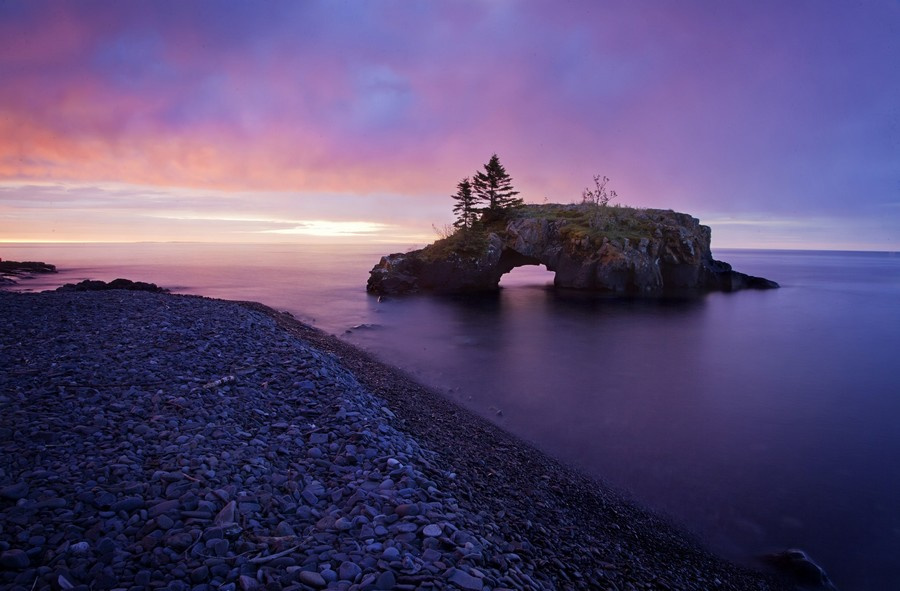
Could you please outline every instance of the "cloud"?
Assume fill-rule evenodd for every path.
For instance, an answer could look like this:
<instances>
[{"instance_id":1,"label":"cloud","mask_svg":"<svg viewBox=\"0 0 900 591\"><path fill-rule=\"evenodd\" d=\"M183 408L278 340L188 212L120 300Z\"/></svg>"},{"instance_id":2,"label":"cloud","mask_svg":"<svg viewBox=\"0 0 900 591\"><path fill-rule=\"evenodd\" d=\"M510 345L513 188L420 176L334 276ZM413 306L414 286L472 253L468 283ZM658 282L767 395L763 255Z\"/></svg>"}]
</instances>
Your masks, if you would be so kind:
<instances>
[{"instance_id":1,"label":"cloud","mask_svg":"<svg viewBox=\"0 0 900 591\"><path fill-rule=\"evenodd\" d=\"M383 205L405 220L434 219L459 179L470 174L497 151L526 200L574 201L595 173L610 176L624 203L736 215L843 217L856 215L859 204L893 203L900 177L896 164L900 83L891 58L900 52L895 26L900 10L891 2L849 6L839 2L726 4L650 2L500 2L475 0L447 3L268 2L262 6L238 2L4 2L0 8L0 179L10 183L55 183L82 187L84 199L110 199L119 210L139 208L132 188L116 195L109 186L145 187L144 204L164 207L176 189L197 208L212 202L196 195L206 191L241 213L253 194L262 209L288 210L286 194L301 200L316 216L296 219L341 219L348 203L380 223L389 217ZM50 207L76 203L76 193L52 202L36 191L31 198Z\"/></svg>"},{"instance_id":2,"label":"cloud","mask_svg":"<svg viewBox=\"0 0 900 591\"><path fill-rule=\"evenodd\" d=\"M353 236L366 235L381 232L389 227L385 224L360 221L339 221L317 220L306 220L308 221L291 222L297 225L290 228L271 229L262 231L268 233L314 236Z\"/></svg>"},{"instance_id":3,"label":"cloud","mask_svg":"<svg viewBox=\"0 0 900 591\"><path fill-rule=\"evenodd\" d=\"M144 240L170 239L173 234L182 239L202 240L259 241L281 236L356 237L383 240L423 240L423 236L430 232L431 224L441 220L442 212L409 208L409 197L386 194L357 195L351 194L247 193L196 189L191 190L123 185L38 184L26 185L0 183L0 235L7 241L33 241L41 231L58 235L65 227L92 241L112 234Z\"/></svg>"}]
</instances>

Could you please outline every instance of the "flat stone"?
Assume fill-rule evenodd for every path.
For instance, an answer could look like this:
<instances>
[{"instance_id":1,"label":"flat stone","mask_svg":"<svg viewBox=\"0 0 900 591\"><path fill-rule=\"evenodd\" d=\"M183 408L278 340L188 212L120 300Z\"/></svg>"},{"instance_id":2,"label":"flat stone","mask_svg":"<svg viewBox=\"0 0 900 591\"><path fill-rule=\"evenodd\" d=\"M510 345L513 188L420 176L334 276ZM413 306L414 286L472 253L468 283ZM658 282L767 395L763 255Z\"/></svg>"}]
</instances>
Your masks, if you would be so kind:
<instances>
[{"instance_id":1,"label":"flat stone","mask_svg":"<svg viewBox=\"0 0 900 591\"><path fill-rule=\"evenodd\" d=\"M235 522L237 503L233 500L228 503L223 508L214 518L214 523L217 525L223 525Z\"/></svg>"},{"instance_id":2,"label":"flat stone","mask_svg":"<svg viewBox=\"0 0 900 591\"><path fill-rule=\"evenodd\" d=\"M448 580L466 591L482 591L483 587L483 583L482 580L464 571L457 569L453 569L449 576Z\"/></svg>"},{"instance_id":3,"label":"flat stone","mask_svg":"<svg viewBox=\"0 0 900 591\"><path fill-rule=\"evenodd\" d=\"M55 509L64 508L67 504L66 500L62 498L52 498L41 501L35 504L34 508L39 510L42 509Z\"/></svg>"},{"instance_id":4,"label":"flat stone","mask_svg":"<svg viewBox=\"0 0 900 591\"><path fill-rule=\"evenodd\" d=\"M165 539L165 545L178 551L183 551L192 545L194 541L193 537L190 533L182 531L172 534Z\"/></svg>"},{"instance_id":5,"label":"flat stone","mask_svg":"<svg viewBox=\"0 0 900 591\"><path fill-rule=\"evenodd\" d=\"M442 529L439 525L433 524L429 524L424 527L422 531L423 535L430 537L439 537L442 533Z\"/></svg>"},{"instance_id":6,"label":"flat stone","mask_svg":"<svg viewBox=\"0 0 900 591\"><path fill-rule=\"evenodd\" d=\"M395 507L394 512L398 515L402 517L419 515L420 511L418 505L414 504L400 504Z\"/></svg>"},{"instance_id":7,"label":"flat stone","mask_svg":"<svg viewBox=\"0 0 900 591\"><path fill-rule=\"evenodd\" d=\"M26 568L30 565L30 561L25 551L18 549L11 549L5 551L0 554L0 566L6 569L15 570L21 570Z\"/></svg>"},{"instance_id":8,"label":"flat stone","mask_svg":"<svg viewBox=\"0 0 900 591\"><path fill-rule=\"evenodd\" d=\"M28 495L29 488L26 482L23 481L0 488L0 497L15 501L23 498Z\"/></svg>"},{"instance_id":9,"label":"flat stone","mask_svg":"<svg viewBox=\"0 0 900 591\"><path fill-rule=\"evenodd\" d=\"M320 573L311 571L300 571L297 577L297 581L310 586L320 588L325 587L327 583L323 576Z\"/></svg>"},{"instance_id":10,"label":"flat stone","mask_svg":"<svg viewBox=\"0 0 900 591\"><path fill-rule=\"evenodd\" d=\"M382 556L385 560L391 561L399 559L400 555L400 551L395 547L389 547L384 549Z\"/></svg>"},{"instance_id":11,"label":"flat stone","mask_svg":"<svg viewBox=\"0 0 900 591\"><path fill-rule=\"evenodd\" d=\"M96 496L94 500L94 504L99 508L111 508L116 501L116 496L112 493L107 491L103 491Z\"/></svg>"},{"instance_id":12,"label":"flat stone","mask_svg":"<svg viewBox=\"0 0 900 591\"><path fill-rule=\"evenodd\" d=\"M200 583L208 579L209 575L209 568L205 565L201 565L203 566L198 567L191 571L190 576L192 582L196 583Z\"/></svg>"},{"instance_id":13,"label":"flat stone","mask_svg":"<svg viewBox=\"0 0 900 591\"><path fill-rule=\"evenodd\" d=\"M333 582L337 580L338 574L334 570L330 569L326 569L321 572L322 577L324 578L326 582Z\"/></svg>"},{"instance_id":14,"label":"flat stone","mask_svg":"<svg viewBox=\"0 0 900 591\"><path fill-rule=\"evenodd\" d=\"M165 531L171 529L174 525L174 520L167 515L163 514L156 518L156 524L158 528Z\"/></svg>"},{"instance_id":15,"label":"flat stone","mask_svg":"<svg viewBox=\"0 0 900 591\"><path fill-rule=\"evenodd\" d=\"M100 539L96 547L97 551L101 554L107 554L112 553L115 549L115 543L111 538L105 537Z\"/></svg>"},{"instance_id":16,"label":"flat stone","mask_svg":"<svg viewBox=\"0 0 900 591\"><path fill-rule=\"evenodd\" d=\"M168 512L177 510L179 506L179 502L176 498L172 500L164 500L154 505L148 509L148 513L149 517L156 517Z\"/></svg>"},{"instance_id":17,"label":"flat stone","mask_svg":"<svg viewBox=\"0 0 900 591\"><path fill-rule=\"evenodd\" d=\"M211 540L212 545L211 549L216 557L225 557L229 549L230 544L229 540L223 539Z\"/></svg>"},{"instance_id":18,"label":"flat stone","mask_svg":"<svg viewBox=\"0 0 900 591\"><path fill-rule=\"evenodd\" d=\"M382 590L392 590L396 585L396 578L393 572L389 571L385 571L380 575L378 577L375 584L377 589Z\"/></svg>"}]
</instances>

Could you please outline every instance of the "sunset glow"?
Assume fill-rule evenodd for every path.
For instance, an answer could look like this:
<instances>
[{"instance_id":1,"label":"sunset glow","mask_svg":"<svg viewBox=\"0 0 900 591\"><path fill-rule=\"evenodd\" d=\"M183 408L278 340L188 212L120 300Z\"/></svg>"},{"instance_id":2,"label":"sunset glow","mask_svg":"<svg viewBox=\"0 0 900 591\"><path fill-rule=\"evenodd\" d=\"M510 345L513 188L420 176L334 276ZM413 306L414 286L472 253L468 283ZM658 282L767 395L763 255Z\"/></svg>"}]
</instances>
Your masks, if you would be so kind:
<instances>
[{"instance_id":1,"label":"sunset glow","mask_svg":"<svg viewBox=\"0 0 900 591\"><path fill-rule=\"evenodd\" d=\"M482 2L187 2L3 2L0 10L0 241L182 240L255 242L343 237L358 241L429 236L432 226L452 222L450 196L458 182L498 152L526 202L575 202L596 173L610 176L623 204L688 211L713 227L714 246L900 249L900 169L898 4L890 1L838 2Z\"/></svg>"}]
</instances>

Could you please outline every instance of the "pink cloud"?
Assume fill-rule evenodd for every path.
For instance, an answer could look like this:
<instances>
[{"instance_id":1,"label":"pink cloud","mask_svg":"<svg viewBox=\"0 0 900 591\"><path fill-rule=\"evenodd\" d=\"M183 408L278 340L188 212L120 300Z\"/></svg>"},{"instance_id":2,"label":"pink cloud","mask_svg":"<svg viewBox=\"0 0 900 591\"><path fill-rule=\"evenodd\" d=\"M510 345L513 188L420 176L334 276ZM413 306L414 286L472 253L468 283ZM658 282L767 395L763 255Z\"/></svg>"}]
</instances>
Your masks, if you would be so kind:
<instances>
[{"instance_id":1,"label":"pink cloud","mask_svg":"<svg viewBox=\"0 0 900 591\"><path fill-rule=\"evenodd\" d=\"M264 7L225 3L111 2L76 7L60 3L6 3L0 9L0 179L10 181L108 182L232 190L391 193L441 200L496 151L528 199L574 200L596 172L610 175L625 202L704 211L772 211L846 205L845 188L862 183L871 200L884 200L897 178L888 158L898 130L883 132L900 97L900 81L885 59L900 50L889 25L900 17L891 5L874 2L855 12L838 3L737 5L654 2L472 2L431 4L267 3ZM853 171L874 171L863 179Z\"/></svg>"}]
</instances>

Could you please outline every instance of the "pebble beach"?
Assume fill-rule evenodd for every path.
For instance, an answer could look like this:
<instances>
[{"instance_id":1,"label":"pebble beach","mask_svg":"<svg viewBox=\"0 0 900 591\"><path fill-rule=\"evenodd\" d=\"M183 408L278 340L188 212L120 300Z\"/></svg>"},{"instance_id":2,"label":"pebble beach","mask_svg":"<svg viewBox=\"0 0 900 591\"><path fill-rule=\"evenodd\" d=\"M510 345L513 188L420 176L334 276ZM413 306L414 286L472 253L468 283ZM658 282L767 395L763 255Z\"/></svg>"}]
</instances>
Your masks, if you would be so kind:
<instances>
[{"instance_id":1,"label":"pebble beach","mask_svg":"<svg viewBox=\"0 0 900 591\"><path fill-rule=\"evenodd\" d=\"M400 589L484 591L508 589L707 590L781 591L790 587L772 576L731 564L709 553L678 528L412 380L408 376L341 341L260 304L136 291L0 293L0 589L345 590Z\"/></svg>"}]
</instances>

